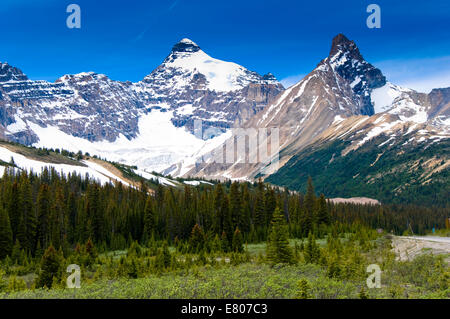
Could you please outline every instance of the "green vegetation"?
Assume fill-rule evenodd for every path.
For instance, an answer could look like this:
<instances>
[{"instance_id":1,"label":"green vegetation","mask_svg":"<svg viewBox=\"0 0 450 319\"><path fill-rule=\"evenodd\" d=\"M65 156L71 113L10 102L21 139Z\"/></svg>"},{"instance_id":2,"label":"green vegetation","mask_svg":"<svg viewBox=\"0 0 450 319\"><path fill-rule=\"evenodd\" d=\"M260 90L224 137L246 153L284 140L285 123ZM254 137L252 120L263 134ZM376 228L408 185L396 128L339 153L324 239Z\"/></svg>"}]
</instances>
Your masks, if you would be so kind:
<instances>
[{"instance_id":1,"label":"green vegetation","mask_svg":"<svg viewBox=\"0 0 450 319\"><path fill-rule=\"evenodd\" d=\"M448 167L432 173L425 163L429 160L437 162L448 161L450 152L450 140L443 140L439 143L423 143L415 147L404 146L402 141L397 143L393 146L378 146L388 138L381 135L343 156L341 154L344 149L349 146L349 142L337 141L318 146L313 145L292 158L274 174L268 177L265 181L300 191L305 191L304 181L311 175L314 180L317 190L331 197L356 197L360 196L374 198L384 203L424 205L430 207L436 206L443 207L448 206L448 194L450 194L450 171ZM397 139L403 138L406 143L409 137L404 136Z\"/></svg>"},{"instance_id":2,"label":"green vegetation","mask_svg":"<svg viewBox=\"0 0 450 319\"><path fill-rule=\"evenodd\" d=\"M356 233L347 240L329 240L327 245L319 249L319 261L306 264L304 251L296 251L294 264L273 264L264 257L249 257L247 253L227 255L219 254L196 255L181 253L179 249L166 249L164 244L152 244L150 248L142 247L135 243L125 252L116 252L89 257L86 249L82 248L68 259L64 265L75 262L82 265L82 289L72 289L64 288L64 281L54 277L52 289L31 287L27 290L25 282L27 278L11 273L8 280L0 282L3 291L0 298L196 298L325 298L330 299L353 298L450 298L448 263L444 262L442 257L424 255L407 262L396 262L390 248L389 240L374 234L369 246L363 247L366 243L360 241ZM365 285L367 275L365 271L366 265L377 261L382 268L381 289L368 289ZM340 248L340 257L336 260L334 253L337 244Z\"/></svg>"},{"instance_id":3,"label":"green vegetation","mask_svg":"<svg viewBox=\"0 0 450 319\"><path fill-rule=\"evenodd\" d=\"M444 208L432 210L407 206L334 205L326 202L324 195L317 197L310 178L305 195L283 190L261 183L220 183L199 188L186 185L183 189L158 186L154 193L149 193L145 187L138 189L109 184L102 185L76 175L62 176L55 171L46 169L39 175L7 168L0 182L0 297L21 298L99 297L142 298L186 297L213 298L233 297L252 298L395 298L418 297L448 298L449 270L442 257L425 256L406 263L395 261L386 233L374 231L378 227L399 234L412 228L425 233L433 227L443 228L449 211ZM376 290L364 290L367 265L378 263L383 270L385 286ZM66 269L71 263L81 266L82 288L76 291L65 288L67 276Z\"/></svg>"}]
</instances>

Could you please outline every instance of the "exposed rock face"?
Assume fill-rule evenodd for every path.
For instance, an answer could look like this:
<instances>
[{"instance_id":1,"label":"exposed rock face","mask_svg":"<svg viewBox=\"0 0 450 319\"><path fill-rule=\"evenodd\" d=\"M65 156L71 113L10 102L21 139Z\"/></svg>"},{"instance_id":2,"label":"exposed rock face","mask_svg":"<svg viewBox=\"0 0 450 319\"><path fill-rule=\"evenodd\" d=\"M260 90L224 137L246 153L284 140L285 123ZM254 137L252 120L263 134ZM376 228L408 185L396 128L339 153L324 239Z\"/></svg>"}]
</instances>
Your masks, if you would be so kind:
<instances>
[{"instance_id":1,"label":"exposed rock face","mask_svg":"<svg viewBox=\"0 0 450 319\"><path fill-rule=\"evenodd\" d=\"M428 112L428 116L433 122L436 125L446 127L450 126L450 88L440 88L438 89L433 89L428 95L429 100L431 106Z\"/></svg>"},{"instance_id":2,"label":"exposed rock face","mask_svg":"<svg viewBox=\"0 0 450 319\"><path fill-rule=\"evenodd\" d=\"M347 39L343 34L339 34L332 40L332 45L328 59L333 69L344 79L349 82L352 89L359 99L358 104L360 113L364 115L374 115L374 110L370 98L370 94L371 90L381 87L386 84L386 80L381 71L365 61L360 53L358 48L354 42Z\"/></svg>"},{"instance_id":3,"label":"exposed rock face","mask_svg":"<svg viewBox=\"0 0 450 319\"><path fill-rule=\"evenodd\" d=\"M45 81L30 81L21 70L0 62L0 127L4 136L11 140L27 144L39 143L46 145L48 137L36 132L43 128L50 127L67 134L91 142L115 142L122 136L131 141L139 135L139 122L142 117L156 110L170 113L170 121L177 127L183 127L192 133L194 120L202 120L203 125L217 128L215 135L219 134L237 123L242 123L261 110L280 92L284 89L272 74L262 76L234 63L221 61L208 56L195 43L188 39L183 39L173 47L172 51L163 63L141 81L137 83L113 81L104 75L91 72L63 76L53 83ZM61 147L69 149L74 146L63 141Z\"/></svg>"},{"instance_id":4,"label":"exposed rock face","mask_svg":"<svg viewBox=\"0 0 450 319\"><path fill-rule=\"evenodd\" d=\"M89 141L107 140L112 141L121 134L129 138L135 137L136 133L139 109L144 107L143 103L139 101L138 96L132 89L132 84L113 81L103 75L92 73L83 73L75 75L65 75L54 83L43 81L18 81L14 80L6 82L0 85L0 90L5 98L0 105L6 116L1 116L0 121L7 129L6 135L12 140L30 144L40 140L31 127L34 124L42 127L53 126L66 133L76 137L80 137Z\"/></svg>"},{"instance_id":5,"label":"exposed rock face","mask_svg":"<svg viewBox=\"0 0 450 319\"><path fill-rule=\"evenodd\" d=\"M245 128L279 128L279 153L281 166L289 162L291 158L313 143L317 143L333 127L333 139L341 139L348 134L355 138L353 148L363 144L375 136L384 133L400 134L406 122L410 133L418 135L414 140L419 143L433 138L439 132L445 132L449 126L449 89L435 89L429 94L419 93L413 90L402 88L387 82L381 71L364 60L354 42L339 34L333 40L329 56L321 61L315 69L299 82L280 94L261 112L244 124ZM230 164L217 164L212 160L201 165L197 164L184 175L218 178L222 177L242 179L251 179L261 174L262 164L250 164L243 161ZM365 115L360 121L366 121L364 128L351 121L351 125L346 127L347 119ZM427 135L420 134L420 130L430 125L436 126ZM270 144L270 140L264 140L259 142ZM438 138L449 138L445 133ZM247 147L247 153L255 152ZM353 130L355 125L359 131Z\"/></svg>"},{"instance_id":6,"label":"exposed rock face","mask_svg":"<svg viewBox=\"0 0 450 319\"><path fill-rule=\"evenodd\" d=\"M7 63L1 63L0 61L0 84L1 82L14 81L24 81L28 80L27 76L26 75L22 73L22 71L16 68L11 66Z\"/></svg>"},{"instance_id":7,"label":"exposed rock face","mask_svg":"<svg viewBox=\"0 0 450 319\"><path fill-rule=\"evenodd\" d=\"M376 113L385 112L397 115L404 121L409 121L417 123L431 123L444 129L448 129L450 122L450 88L438 89L433 89L429 94L421 93L412 90L399 87L388 82L382 87L372 90L371 94L371 98L374 105Z\"/></svg>"},{"instance_id":8,"label":"exposed rock face","mask_svg":"<svg viewBox=\"0 0 450 319\"><path fill-rule=\"evenodd\" d=\"M146 77L141 83L137 84L144 92L143 97L149 106L167 105L174 110L174 117L173 121L176 126L185 126L192 130L194 119L201 119L205 125L223 129L242 123L261 110L280 92L284 89L272 74L262 76L236 64L222 61L212 58L202 51L198 45L188 39L183 39L173 47L172 51L162 64Z\"/></svg>"}]
</instances>

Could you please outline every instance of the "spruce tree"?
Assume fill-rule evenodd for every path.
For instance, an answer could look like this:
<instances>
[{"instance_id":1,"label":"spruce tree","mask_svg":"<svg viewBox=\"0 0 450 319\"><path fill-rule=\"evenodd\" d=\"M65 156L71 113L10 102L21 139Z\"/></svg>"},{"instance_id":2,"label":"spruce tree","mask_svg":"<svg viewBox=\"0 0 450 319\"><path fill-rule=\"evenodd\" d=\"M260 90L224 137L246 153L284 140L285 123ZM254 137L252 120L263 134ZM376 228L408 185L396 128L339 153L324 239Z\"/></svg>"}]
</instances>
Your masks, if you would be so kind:
<instances>
[{"instance_id":1,"label":"spruce tree","mask_svg":"<svg viewBox=\"0 0 450 319\"><path fill-rule=\"evenodd\" d=\"M308 263L316 263L319 261L320 257L320 251L319 247L313 234L309 233L308 237L308 241L306 246L305 249L305 262Z\"/></svg>"},{"instance_id":2,"label":"spruce tree","mask_svg":"<svg viewBox=\"0 0 450 319\"><path fill-rule=\"evenodd\" d=\"M50 195L49 186L46 184L42 184L39 190L37 201L37 209L38 221L37 234L38 240L42 249L45 249L49 243L50 231L49 219L50 209Z\"/></svg>"},{"instance_id":3,"label":"spruce tree","mask_svg":"<svg viewBox=\"0 0 450 319\"><path fill-rule=\"evenodd\" d=\"M216 233L221 234L221 211L222 203L224 195L223 191L222 186L219 182L214 188L214 191L212 197L212 223L213 231Z\"/></svg>"},{"instance_id":4,"label":"spruce tree","mask_svg":"<svg viewBox=\"0 0 450 319\"><path fill-rule=\"evenodd\" d=\"M7 209L10 220L11 227L13 235L13 240L15 240L21 216L22 216L20 207L21 207L19 191L19 187L17 182L13 182L9 195L9 199L6 208Z\"/></svg>"},{"instance_id":5,"label":"spruce tree","mask_svg":"<svg viewBox=\"0 0 450 319\"><path fill-rule=\"evenodd\" d=\"M312 182L312 177L308 177L307 191L304 198L304 217L302 223L302 231L305 236L309 234L309 232L312 232L313 230L314 225L315 221L315 215L316 197L314 192L314 188Z\"/></svg>"},{"instance_id":6,"label":"spruce tree","mask_svg":"<svg viewBox=\"0 0 450 319\"><path fill-rule=\"evenodd\" d=\"M20 191L21 197L22 213L24 225L19 225L19 233L25 229L25 238L19 238L22 244L25 249L34 253L36 248L37 222L36 216L33 203L32 192L30 181L27 173L23 172L21 176ZM23 234L19 235L17 236L23 236Z\"/></svg>"},{"instance_id":7,"label":"spruce tree","mask_svg":"<svg viewBox=\"0 0 450 319\"><path fill-rule=\"evenodd\" d=\"M250 195L247 184L243 184L241 193L242 193L241 213L242 217L242 225L240 225L241 229L244 233L248 233L250 231L251 225L251 212Z\"/></svg>"},{"instance_id":8,"label":"spruce tree","mask_svg":"<svg viewBox=\"0 0 450 319\"><path fill-rule=\"evenodd\" d=\"M232 250L239 253L243 251L243 238L242 234L238 228L237 227L233 235L232 244Z\"/></svg>"},{"instance_id":9,"label":"spruce tree","mask_svg":"<svg viewBox=\"0 0 450 319\"><path fill-rule=\"evenodd\" d=\"M85 245L85 251L87 255L88 261L87 259L88 265L92 265L95 261L98 255L97 250L92 240L89 238Z\"/></svg>"},{"instance_id":10,"label":"spruce tree","mask_svg":"<svg viewBox=\"0 0 450 319\"><path fill-rule=\"evenodd\" d=\"M221 239L221 250L224 252L229 252L230 248L230 245L227 234L224 232L222 232Z\"/></svg>"},{"instance_id":11,"label":"spruce tree","mask_svg":"<svg viewBox=\"0 0 450 319\"><path fill-rule=\"evenodd\" d=\"M144 211L144 233L143 237L144 241L146 241L151 238L154 233L155 229L155 218L154 213L152 207L152 201L150 196L148 196L145 206Z\"/></svg>"},{"instance_id":12,"label":"spruce tree","mask_svg":"<svg viewBox=\"0 0 450 319\"><path fill-rule=\"evenodd\" d=\"M50 245L45 252L42 258L41 265L41 272L38 279L38 287L44 287L51 288L53 283L53 279L54 277L58 278L60 276L61 264L60 256L52 245Z\"/></svg>"},{"instance_id":13,"label":"spruce tree","mask_svg":"<svg viewBox=\"0 0 450 319\"><path fill-rule=\"evenodd\" d=\"M304 203L306 212L310 214L311 216L314 214L316 199L312 178L309 176L307 184L307 191L304 198Z\"/></svg>"},{"instance_id":14,"label":"spruce tree","mask_svg":"<svg viewBox=\"0 0 450 319\"><path fill-rule=\"evenodd\" d=\"M255 203L254 218L254 224L256 228L264 225L265 223L265 217L264 196L264 185L260 179L258 182L257 187Z\"/></svg>"},{"instance_id":15,"label":"spruce tree","mask_svg":"<svg viewBox=\"0 0 450 319\"><path fill-rule=\"evenodd\" d=\"M190 251L196 253L204 249L205 245L205 236L202 229L201 228L198 224L195 224L191 232L190 240L189 243Z\"/></svg>"},{"instance_id":16,"label":"spruce tree","mask_svg":"<svg viewBox=\"0 0 450 319\"><path fill-rule=\"evenodd\" d=\"M15 243L12 249L11 256L12 261L18 264L21 264L22 262L21 258L22 256L21 246L19 241L20 240L16 239Z\"/></svg>"},{"instance_id":17,"label":"spruce tree","mask_svg":"<svg viewBox=\"0 0 450 319\"><path fill-rule=\"evenodd\" d=\"M272 216L275 209L277 205L275 194L274 190L271 187L267 187L264 196L264 217L265 223L268 227L269 226L271 219L272 221Z\"/></svg>"},{"instance_id":18,"label":"spruce tree","mask_svg":"<svg viewBox=\"0 0 450 319\"><path fill-rule=\"evenodd\" d=\"M213 241L212 240L211 247L211 251L214 252L221 252L222 250L222 243L218 234L216 234Z\"/></svg>"},{"instance_id":19,"label":"spruce tree","mask_svg":"<svg viewBox=\"0 0 450 319\"><path fill-rule=\"evenodd\" d=\"M0 206L0 260L4 259L7 256L11 254L13 245L13 236L9 217L7 211Z\"/></svg>"},{"instance_id":20,"label":"spruce tree","mask_svg":"<svg viewBox=\"0 0 450 319\"><path fill-rule=\"evenodd\" d=\"M285 218L278 206L275 210L271 223L270 233L269 234L267 244L267 258L271 264L284 263L293 263L294 261L292 249L289 246L288 235L288 231Z\"/></svg>"},{"instance_id":21,"label":"spruce tree","mask_svg":"<svg viewBox=\"0 0 450 319\"><path fill-rule=\"evenodd\" d=\"M169 268L171 264L171 259L172 261L170 250L169 252L167 241L164 241L162 248L160 249L159 250L155 260L156 266L157 264L157 269L161 270Z\"/></svg>"},{"instance_id":22,"label":"spruce tree","mask_svg":"<svg viewBox=\"0 0 450 319\"><path fill-rule=\"evenodd\" d=\"M221 231L225 232L227 236L229 244L231 247L233 231L230 211L229 207L229 203L228 196L225 195L222 202L221 213L220 212L221 218L221 222L222 228L221 226Z\"/></svg>"},{"instance_id":23,"label":"spruce tree","mask_svg":"<svg viewBox=\"0 0 450 319\"><path fill-rule=\"evenodd\" d=\"M230 188L230 209L232 224L235 227L242 227L243 223L241 203L241 195L239 189L239 185L237 182L233 182Z\"/></svg>"},{"instance_id":24,"label":"spruce tree","mask_svg":"<svg viewBox=\"0 0 450 319\"><path fill-rule=\"evenodd\" d=\"M321 194L318 202L317 221L318 225L322 224L329 225L330 221L330 218L327 206L326 201L324 194Z\"/></svg>"}]
</instances>

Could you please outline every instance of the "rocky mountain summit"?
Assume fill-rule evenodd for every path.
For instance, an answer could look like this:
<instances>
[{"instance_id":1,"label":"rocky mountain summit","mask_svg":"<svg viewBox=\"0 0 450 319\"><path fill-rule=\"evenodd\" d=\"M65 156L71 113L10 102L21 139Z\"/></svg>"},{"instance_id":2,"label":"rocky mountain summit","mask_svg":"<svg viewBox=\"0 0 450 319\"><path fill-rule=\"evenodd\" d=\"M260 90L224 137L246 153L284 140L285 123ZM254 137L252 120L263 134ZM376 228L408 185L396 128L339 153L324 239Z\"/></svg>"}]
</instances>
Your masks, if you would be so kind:
<instances>
[{"instance_id":1,"label":"rocky mountain summit","mask_svg":"<svg viewBox=\"0 0 450 319\"><path fill-rule=\"evenodd\" d=\"M102 74L87 72L71 75L64 75L53 83L45 81L32 81L20 70L5 63L0 63L0 134L3 138L29 145L65 148L73 151L86 150L101 156L112 156L114 160L129 162L138 160L138 164L153 169L159 168L159 161L164 158L162 165L166 165L192 151L197 151L204 143L193 140L194 120L201 120L204 126L214 128L215 133L204 137L209 139L227 131L229 127L245 121L265 107L284 88L271 74L262 76L237 64L214 59L201 50L199 46L189 39L183 39L175 45L163 63L141 81L137 83L115 81ZM147 125L149 119L161 123L167 128L191 141L191 148L181 144L181 151L172 144L165 146L163 142L167 135L163 128L153 130L150 136L144 136L147 131L142 127ZM159 146L155 152L155 143ZM139 159L134 155L139 152Z\"/></svg>"},{"instance_id":2,"label":"rocky mountain summit","mask_svg":"<svg viewBox=\"0 0 450 319\"><path fill-rule=\"evenodd\" d=\"M397 192L403 192L405 185L445 189L445 177L450 166L448 143L450 135L450 88L437 88L426 94L390 83L381 71L365 60L354 42L340 33L332 41L329 54L302 80L285 90L271 73L261 75L237 64L212 58L190 39L183 39L175 45L162 63L141 81L136 83L110 80L106 75L89 72L63 76L53 83L45 81L32 81L20 70L5 63L0 63L0 134L2 138L30 145L88 152L114 161L136 166L142 171L156 171L175 176L190 176L219 179L253 179L261 177L272 183L298 189L308 174L316 179L320 188L334 196L355 196L354 191L361 190L360 196L381 198L386 191L380 192L383 178L392 177L391 183ZM273 134L260 135L258 143L277 153L279 170L266 170L267 162L247 162L248 158L260 158L259 147L251 146L246 136L235 136L240 131L278 130L278 145L272 145ZM241 142L246 152L245 156L236 155L231 162L216 162L213 154L236 142ZM203 124L199 135L195 124L199 120ZM326 189L327 182L334 189Z\"/></svg>"},{"instance_id":3,"label":"rocky mountain summit","mask_svg":"<svg viewBox=\"0 0 450 319\"><path fill-rule=\"evenodd\" d=\"M344 35L340 34L333 39L329 56L322 60L314 70L297 83L278 95L267 107L243 125L248 129L279 128L279 165L286 171L292 158L303 152L313 152L314 146L335 140L351 142L351 146L346 146L346 150L354 150L380 136L388 136L380 143L380 147L398 143L406 145L401 133L408 135L410 140L408 147L420 145L421 150L426 149L422 143L439 143L449 137L449 89L436 89L427 94L398 86L388 82L380 70L364 60L355 43L349 40ZM198 162L189 169L185 169L187 175L214 178L252 179L269 175L262 173L265 163L248 163L243 160L230 164L216 163L212 155L210 160L203 163ZM270 144L270 139L257 141L262 144ZM269 178L271 182L279 181L283 178ZM251 155L257 150L246 148ZM226 143L237 137L233 136Z\"/></svg>"}]
</instances>

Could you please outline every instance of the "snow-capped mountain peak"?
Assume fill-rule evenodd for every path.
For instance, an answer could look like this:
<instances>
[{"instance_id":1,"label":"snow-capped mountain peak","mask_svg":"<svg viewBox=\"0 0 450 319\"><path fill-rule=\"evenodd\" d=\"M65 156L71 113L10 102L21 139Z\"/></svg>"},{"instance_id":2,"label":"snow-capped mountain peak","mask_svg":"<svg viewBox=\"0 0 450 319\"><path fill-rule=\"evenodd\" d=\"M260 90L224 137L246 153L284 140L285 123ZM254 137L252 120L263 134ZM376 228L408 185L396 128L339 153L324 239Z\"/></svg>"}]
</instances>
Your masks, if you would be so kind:
<instances>
[{"instance_id":1,"label":"snow-capped mountain peak","mask_svg":"<svg viewBox=\"0 0 450 319\"><path fill-rule=\"evenodd\" d=\"M242 89L251 83L269 83L262 76L255 72L250 71L236 63L219 60L210 56L202 50L196 43L189 39L184 38L173 46L171 52L159 67L144 79L144 82L158 81L162 78L176 78L178 88L192 84L194 86L199 89L206 89L218 92L228 92ZM273 78L268 81L274 83Z\"/></svg>"},{"instance_id":2,"label":"snow-capped mountain peak","mask_svg":"<svg viewBox=\"0 0 450 319\"><path fill-rule=\"evenodd\" d=\"M1 61L0 63L0 83L2 82L15 81L24 81L28 80L28 77L19 69L10 65L6 62L2 63Z\"/></svg>"},{"instance_id":3,"label":"snow-capped mountain peak","mask_svg":"<svg viewBox=\"0 0 450 319\"><path fill-rule=\"evenodd\" d=\"M220 135L236 124L242 123L265 107L283 88L273 75L262 76L237 64L212 58L191 40L183 39L174 45L167 58L140 83L114 81L103 74L92 72L65 75L53 82L29 80L20 70L5 63L0 63L0 137L24 144L67 149L75 152L81 150L113 160L139 166L150 170L161 170L201 150L206 145L220 141ZM200 137L194 135L194 120L201 120L205 130L212 128L215 133Z\"/></svg>"},{"instance_id":4,"label":"snow-capped mountain peak","mask_svg":"<svg viewBox=\"0 0 450 319\"><path fill-rule=\"evenodd\" d=\"M318 64L316 68L301 80L280 94L261 112L246 123L246 127L279 127L280 163L284 163L308 146L329 137L328 129L332 126L335 139L341 139L348 133L353 136L357 133L354 145L359 146L381 134L390 134L392 138L395 131L411 127L411 132L415 132L428 125L439 126L438 131L446 133L450 112L450 89L435 89L428 95L400 87L387 82L381 71L365 60L354 42L340 34L333 39L329 55ZM260 175L261 165L235 164L229 166L217 165L212 161L202 166L193 167L186 175L196 175L206 177L228 176L234 178L251 178ZM447 138L448 134L432 134L430 138L443 138ZM424 141L425 136L419 136L417 140ZM357 123L352 123L356 118Z\"/></svg>"},{"instance_id":5,"label":"snow-capped mountain peak","mask_svg":"<svg viewBox=\"0 0 450 319\"><path fill-rule=\"evenodd\" d=\"M200 48L196 43L191 40L187 38L184 38L174 45L172 49L172 52L196 52L200 50Z\"/></svg>"}]
</instances>

